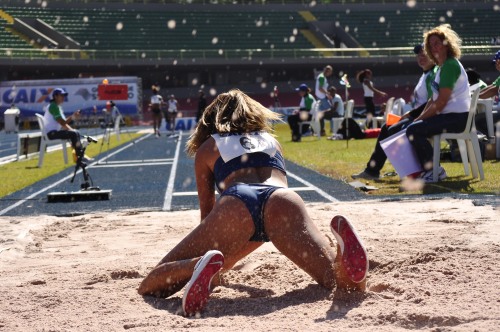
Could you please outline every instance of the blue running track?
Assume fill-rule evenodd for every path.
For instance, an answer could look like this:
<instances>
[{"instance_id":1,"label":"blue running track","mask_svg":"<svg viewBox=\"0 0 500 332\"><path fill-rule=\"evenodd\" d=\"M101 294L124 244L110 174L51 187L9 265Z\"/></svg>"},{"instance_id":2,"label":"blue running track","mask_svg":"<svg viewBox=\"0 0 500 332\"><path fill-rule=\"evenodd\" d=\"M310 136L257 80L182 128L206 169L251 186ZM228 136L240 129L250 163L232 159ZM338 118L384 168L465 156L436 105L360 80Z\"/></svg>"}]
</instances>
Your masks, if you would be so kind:
<instances>
[{"instance_id":1,"label":"blue running track","mask_svg":"<svg viewBox=\"0 0 500 332\"><path fill-rule=\"evenodd\" d=\"M151 134L146 134L135 141L109 151L104 151L87 168L95 185L103 189L112 189L111 200L97 201L82 201L66 203L47 203L48 192L67 191L78 191L83 176L78 173L73 184L69 182L73 172L73 167L12 194L0 199L0 216L45 215L77 215L92 212L106 212L126 209L167 211L199 208L194 175L194 161L183 152L188 135L180 135L179 139L164 137L156 138ZM370 198L343 182L329 178L287 161L289 187L297 191L306 202L329 202L359 200Z\"/></svg>"}]
</instances>

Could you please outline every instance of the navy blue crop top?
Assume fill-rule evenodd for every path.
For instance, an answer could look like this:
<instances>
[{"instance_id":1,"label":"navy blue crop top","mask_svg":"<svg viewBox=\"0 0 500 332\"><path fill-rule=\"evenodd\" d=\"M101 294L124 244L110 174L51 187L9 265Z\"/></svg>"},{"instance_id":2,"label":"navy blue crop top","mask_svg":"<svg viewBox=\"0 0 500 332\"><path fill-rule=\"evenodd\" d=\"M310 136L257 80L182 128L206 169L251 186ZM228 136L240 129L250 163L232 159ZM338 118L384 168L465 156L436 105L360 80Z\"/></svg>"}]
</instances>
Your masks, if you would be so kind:
<instances>
[{"instance_id":1,"label":"navy blue crop top","mask_svg":"<svg viewBox=\"0 0 500 332\"><path fill-rule=\"evenodd\" d=\"M260 152L249 153L232 159L225 163L220 156L216 161L214 167L214 175L216 183L217 184L221 182L233 172L243 168L262 167L271 167L279 170L286 174L284 159L280 152L278 150L273 157L266 153Z\"/></svg>"}]
</instances>

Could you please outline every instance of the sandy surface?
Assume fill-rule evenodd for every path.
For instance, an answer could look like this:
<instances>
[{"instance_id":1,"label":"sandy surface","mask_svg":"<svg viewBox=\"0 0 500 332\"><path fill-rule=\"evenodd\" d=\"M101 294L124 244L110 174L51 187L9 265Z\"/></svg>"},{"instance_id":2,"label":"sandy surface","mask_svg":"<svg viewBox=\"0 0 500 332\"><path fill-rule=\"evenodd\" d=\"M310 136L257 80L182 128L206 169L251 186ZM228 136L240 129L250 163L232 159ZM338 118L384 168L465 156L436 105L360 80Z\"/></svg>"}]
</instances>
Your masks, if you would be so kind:
<instances>
[{"instance_id":1,"label":"sandy surface","mask_svg":"<svg viewBox=\"0 0 500 332\"><path fill-rule=\"evenodd\" d=\"M334 214L344 214L354 223L368 248L371 268L368 279L368 290L364 293L330 292L320 287L307 275L298 269L270 244L266 244L246 258L235 269L226 274L228 285L216 288L202 317L186 318L180 314L182 291L165 300L139 296L136 291L141 279L171 247L197 224L199 211L165 212L119 211L107 214L99 213L73 217L39 216L35 218L0 217L0 331L163 331L189 329L195 331L215 330L220 331L397 331L417 329L433 331L500 331L500 213L489 206L475 206L468 200L442 199L433 200L389 202L374 201L308 205L308 210L325 235L333 238L329 230L329 221Z\"/></svg>"}]
</instances>

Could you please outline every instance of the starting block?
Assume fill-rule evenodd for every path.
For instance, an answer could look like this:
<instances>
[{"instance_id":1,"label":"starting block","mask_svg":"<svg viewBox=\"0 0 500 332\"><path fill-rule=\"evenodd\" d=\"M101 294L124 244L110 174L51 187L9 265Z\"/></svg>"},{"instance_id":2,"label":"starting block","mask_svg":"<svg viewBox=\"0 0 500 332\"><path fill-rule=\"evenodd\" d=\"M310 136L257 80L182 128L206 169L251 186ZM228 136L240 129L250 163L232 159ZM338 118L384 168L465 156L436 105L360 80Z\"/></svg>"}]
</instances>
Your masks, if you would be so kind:
<instances>
[{"instance_id":1,"label":"starting block","mask_svg":"<svg viewBox=\"0 0 500 332\"><path fill-rule=\"evenodd\" d=\"M80 191L68 191L52 192L47 194L47 198L49 203L58 202L66 202L85 201L108 200L110 199L113 190L102 190L95 187L91 187L91 188L79 190Z\"/></svg>"}]
</instances>

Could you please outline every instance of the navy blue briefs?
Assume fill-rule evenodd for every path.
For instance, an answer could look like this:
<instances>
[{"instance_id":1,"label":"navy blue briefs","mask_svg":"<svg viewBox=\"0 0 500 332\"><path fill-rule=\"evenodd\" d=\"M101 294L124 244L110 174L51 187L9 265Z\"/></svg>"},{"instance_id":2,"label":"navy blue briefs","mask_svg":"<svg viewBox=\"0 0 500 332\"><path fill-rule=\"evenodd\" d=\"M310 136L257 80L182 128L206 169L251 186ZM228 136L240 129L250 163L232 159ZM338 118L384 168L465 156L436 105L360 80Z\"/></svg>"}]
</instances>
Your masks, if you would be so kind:
<instances>
[{"instance_id":1,"label":"navy blue briefs","mask_svg":"<svg viewBox=\"0 0 500 332\"><path fill-rule=\"evenodd\" d=\"M249 240L257 242L268 242L270 241L264 229L264 208L267 201L271 194L276 190L283 187L259 184L248 184L240 183L232 186L225 190L220 196L233 196L238 198L244 202L252 217L255 227L255 232Z\"/></svg>"}]
</instances>

